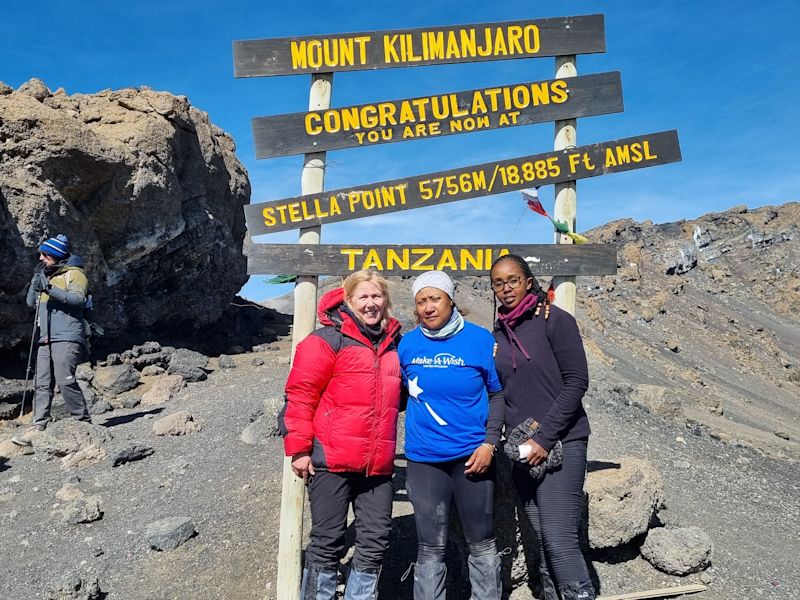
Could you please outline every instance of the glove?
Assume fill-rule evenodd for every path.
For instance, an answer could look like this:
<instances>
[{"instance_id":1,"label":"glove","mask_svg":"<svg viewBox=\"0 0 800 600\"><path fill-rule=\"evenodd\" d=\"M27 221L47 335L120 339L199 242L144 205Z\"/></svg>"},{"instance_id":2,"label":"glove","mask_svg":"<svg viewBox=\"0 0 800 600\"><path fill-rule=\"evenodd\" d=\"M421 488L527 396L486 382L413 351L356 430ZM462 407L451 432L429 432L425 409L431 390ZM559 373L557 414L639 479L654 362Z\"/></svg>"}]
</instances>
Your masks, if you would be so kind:
<instances>
[{"instance_id":1,"label":"glove","mask_svg":"<svg viewBox=\"0 0 800 600\"><path fill-rule=\"evenodd\" d=\"M505 454L514 462L527 465L527 458L520 458L519 447L532 438L538 431L540 427L539 423L531 417L530 417L518 425L508 434L504 449ZM546 460L538 465L530 466L529 471L530 475L537 481L541 479L546 472L552 471L561 465L563 458L563 451L561 442L559 439L550 451Z\"/></svg>"},{"instance_id":2,"label":"glove","mask_svg":"<svg viewBox=\"0 0 800 600\"><path fill-rule=\"evenodd\" d=\"M34 274L31 283L31 287L38 293L45 292L50 288L50 284L45 273L41 270L37 270Z\"/></svg>"}]
</instances>

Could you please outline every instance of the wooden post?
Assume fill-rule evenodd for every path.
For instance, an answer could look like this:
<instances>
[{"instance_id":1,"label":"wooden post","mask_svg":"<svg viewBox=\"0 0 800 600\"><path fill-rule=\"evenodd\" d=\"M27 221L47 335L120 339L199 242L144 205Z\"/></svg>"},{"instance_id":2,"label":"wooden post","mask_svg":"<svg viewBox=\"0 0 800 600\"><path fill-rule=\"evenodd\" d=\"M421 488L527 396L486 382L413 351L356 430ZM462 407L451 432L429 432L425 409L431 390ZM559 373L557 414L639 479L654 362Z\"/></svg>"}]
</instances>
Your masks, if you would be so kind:
<instances>
[{"instance_id":1,"label":"wooden post","mask_svg":"<svg viewBox=\"0 0 800 600\"><path fill-rule=\"evenodd\" d=\"M299 600L302 573L301 556L303 533L303 515L305 488L302 479L295 476L291 468L291 457L285 457L282 480L280 531L278 558L277 598L284 600ZM318 282L318 277L299 276L294 291L294 308L291 357L292 361L298 344L315 329ZM302 195L322 192L324 187L325 161L325 152L306 154L301 179ZM313 74L309 100L309 110L324 110L330 108L333 73ZM321 226L300 229L299 244L320 244Z\"/></svg>"},{"instance_id":2,"label":"wooden post","mask_svg":"<svg viewBox=\"0 0 800 600\"><path fill-rule=\"evenodd\" d=\"M576 222L576 181L555 184L555 196L554 219L558 221L566 222L571 231L575 232ZM555 290L555 304L573 315L575 314L576 298L576 278L572 276L553 278L553 286ZM576 145L576 119L555 121L555 133L554 150L558 151ZM556 78L574 77L577 75L576 56L556 56ZM572 243L571 237L555 232L554 242L558 244Z\"/></svg>"}]
</instances>

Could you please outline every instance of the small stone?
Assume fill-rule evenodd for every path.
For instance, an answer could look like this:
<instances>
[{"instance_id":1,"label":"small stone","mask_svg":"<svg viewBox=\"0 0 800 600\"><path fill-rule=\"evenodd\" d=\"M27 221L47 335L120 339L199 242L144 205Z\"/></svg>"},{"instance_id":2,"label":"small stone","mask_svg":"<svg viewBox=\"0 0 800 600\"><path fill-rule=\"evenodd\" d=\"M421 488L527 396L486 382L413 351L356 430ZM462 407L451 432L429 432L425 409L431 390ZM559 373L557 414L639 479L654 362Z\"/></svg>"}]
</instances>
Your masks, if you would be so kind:
<instances>
[{"instance_id":1,"label":"small stone","mask_svg":"<svg viewBox=\"0 0 800 600\"><path fill-rule=\"evenodd\" d=\"M122 359L120 355L116 353L113 353L108 355L105 362L107 366L111 366L118 365L122 364Z\"/></svg>"},{"instance_id":2,"label":"small stone","mask_svg":"<svg viewBox=\"0 0 800 600\"><path fill-rule=\"evenodd\" d=\"M134 388L139 384L140 375L138 371L130 365L124 364L98 368L91 384L99 391L110 396L115 396Z\"/></svg>"},{"instance_id":3,"label":"small stone","mask_svg":"<svg viewBox=\"0 0 800 600\"><path fill-rule=\"evenodd\" d=\"M259 357L254 357L250 363L254 366L261 366L265 364L265 362L263 358Z\"/></svg>"},{"instance_id":4,"label":"small stone","mask_svg":"<svg viewBox=\"0 0 800 600\"><path fill-rule=\"evenodd\" d=\"M190 413L186 411L180 411L158 419L153 424L152 429L155 434L161 436L169 435L178 436L185 435L202 430L202 423Z\"/></svg>"},{"instance_id":5,"label":"small stone","mask_svg":"<svg viewBox=\"0 0 800 600\"><path fill-rule=\"evenodd\" d=\"M135 407L141 403L141 398L137 396L127 396L122 401L122 406L127 409L131 409Z\"/></svg>"},{"instance_id":6,"label":"small stone","mask_svg":"<svg viewBox=\"0 0 800 600\"><path fill-rule=\"evenodd\" d=\"M174 375L167 375L162 377L154 383L150 389L142 396L141 401L142 405L152 405L161 404L172 400L177 393L186 385L184 378L176 374Z\"/></svg>"},{"instance_id":7,"label":"small stone","mask_svg":"<svg viewBox=\"0 0 800 600\"><path fill-rule=\"evenodd\" d=\"M143 368L142 373L143 376L157 376L163 374L165 371L165 369L157 365L153 364L152 365L148 365Z\"/></svg>"},{"instance_id":8,"label":"small stone","mask_svg":"<svg viewBox=\"0 0 800 600\"><path fill-rule=\"evenodd\" d=\"M713 577L710 573L706 572L702 572L699 576L700 581L704 584L710 584L712 583L714 579Z\"/></svg>"},{"instance_id":9,"label":"small stone","mask_svg":"<svg viewBox=\"0 0 800 600\"><path fill-rule=\"evenodd\" d=\"M686 445L686 441L683 437L679 436L675 438L676 443L677 442L682 443L685 445Z\"/></svg>"},{"instance_id":10,"label":"small stone","mask_svg":"<svg viewBox=\"0 0 800 600\"><path fill-rule=\"evenodd\" d=\"M687 461L682 460L678 460L673 463L674 467L680 469L687 469L691 468L691 464Z\"/></svg>"},{"instance_id":11,"label":"small stone","mask_svg":"<svg viewBox=\"0 0 800 600\"><path fill-rule=\"evenodd\" d=\"M90 415L97 415L112 411L114 409L111 405L107 400L101 399L94 403L89 410Z\"/></svg>"},{"instance_id":12,"label":"small stone","mask_svg":"<svg viewBox=\"0 0 800 600\"><path fill-rule=\"evenodd\" d=\"M145 530L145 537L152 548L161 551L166 551L176 548L184 543L195 534L195 526L190 517L172 517L148 524Z\"/></svg>"},{"instance_id":13,"label":"small stone","mask_svg":"<svg viewBox=\"0 0 800 600\"><path fill-rule=\"evenodd\" d=\"M782 439L786 440L790 440L790 436L786 433L783 431L773 431L774 435Z\"/></svg>"},{"instance_id":14,"label":"small stone","mask_svg":"<svg viewBox=\"0 0 800 600\"><path fill-rule=\"evenodd\" d=\"M104 554L104 550L102 548L98 547L97 547L92 550L93 556L98 557Z\"/></svg>"},{"instance_id":15,"label":"small stone","mask_svg":"<svg viewBox=\"0 0 800 600\"><path fill-rule=\"evenodd\" d=\"M112 467L115 467L130 462L141 460L151 455L155 452L152 447L136 444L131 445L113 452L109 456L109 462Z\"/></svg>"},{"instance_id":16,"label":"small stone","mask_svg":"<svg viewBox=\"0 0 800 600\"><path fill-rule=\"evenodd\" d=\"M228 369L237 367L236 366L235 362L232 357L226 354L221 354L218 359L218 363L220 368Z\"/></svg>"},{"instance_id":17,"label":"small stone","mask_svg":"<svg viewBox=\"0 0 800 600\"><path fill-rule=\"evenodd\" d=\"M650 530L640 549L642 556L654 566L665 573L682 576L698 572L705 569L709 566L713 550L713 545L708 535L702 530L697 527L685 528L657 528Z\"/></svg>"},{"instance_id":18,"label":"small stone","mask_svg":"<svg viewBox=\"0 0 800 600\"><path fill-rule=\"evenodd\" d=\"M61 578L58 583L51 585L48 589L45 596L45 600L98 600L104 596L96 577L82 577L76 573L72 573Z\"/></svg>"},{"instance_id":19,"label":"small stone","mask_svg":"<svg viewBox=\"0 0 800 600\"><path fill-rule=\"evenodd\" d=\"M102 518L103 514L100 505L100 497L96 495L87 497L80 491L80 495L67 504L63 509L52 511L51 516L59 517L64 524L76 524L93 522Z\"/></svg>"},{"instance_id":20,"label":"small stone","mask_svg":"<svg viewBox=\"0 0 800 600\"><path fill-rule=\"evenodd\" d=\"M680 350L679 344L677 340L670 338L672 339L665 340L665 345L668 349L674 353L678 353Z\"/></svg>"}]
</instances>

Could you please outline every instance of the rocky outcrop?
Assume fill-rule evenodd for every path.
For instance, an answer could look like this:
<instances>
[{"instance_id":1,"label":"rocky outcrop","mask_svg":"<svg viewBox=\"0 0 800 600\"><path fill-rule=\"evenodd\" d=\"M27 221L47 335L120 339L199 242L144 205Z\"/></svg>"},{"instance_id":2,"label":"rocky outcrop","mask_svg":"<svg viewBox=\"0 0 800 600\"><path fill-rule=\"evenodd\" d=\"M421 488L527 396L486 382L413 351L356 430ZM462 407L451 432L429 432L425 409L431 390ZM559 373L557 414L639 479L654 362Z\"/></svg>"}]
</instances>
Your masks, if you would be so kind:
<instances>
[{"instance_id":1,"label":"rocky outcrop","mask_svg":"<svg viewBox=\"0 0 800 600\"><path fill-rule=\"evenodd\" d=\"M105 90L92 95L52 92L40 81L32 80L15 91L4 85L0 94L0 263L5 267L0 287L0 352L22 347L30 335L32 315L24 305L24 292L36 262L36 248L45 236L60 232L70 235L75 252L82 257L92 284L96 316L108 335L125 330L191 330L218 319L247 278L242 246L245 230L242 206L249 201L250 187L245 170L236 157L232 137L211 123L207 114L192 106L185 97L144 89Z\"/></svg>"}]
</instances>

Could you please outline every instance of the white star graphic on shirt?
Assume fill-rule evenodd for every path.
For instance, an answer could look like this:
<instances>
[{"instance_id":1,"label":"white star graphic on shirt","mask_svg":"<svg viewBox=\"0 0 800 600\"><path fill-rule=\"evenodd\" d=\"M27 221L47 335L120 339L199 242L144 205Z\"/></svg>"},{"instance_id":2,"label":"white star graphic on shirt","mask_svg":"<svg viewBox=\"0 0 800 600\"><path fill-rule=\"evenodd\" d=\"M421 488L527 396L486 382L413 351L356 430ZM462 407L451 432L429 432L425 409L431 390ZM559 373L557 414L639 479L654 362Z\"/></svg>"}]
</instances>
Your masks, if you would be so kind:
<instances>
[{"instance_id":1,"label":"white star graphic on shirt","mask_svg":"<svg viewBox=\"0 0 800 600\"><path fill-rule=\"evenodd\" d=\"M425 391L419 386L418 382L419 376L415 376L414 378L408 378L408 390L411 397L423 404L429 413L439 425L446 426L447 422L436 413L427 402L419 399L419 395Z\"/></svg>"},{"instance_id":2,"label":"white star graphic on shirt","mask_svg":"<svg viewBox=\"0 0 800 600\"><path fill-rule=\"evenodd\" d=\"M418 381L419 377L417 376L408 380L408 391L410 396L418 400L420 395L424 390L418 385Z\"/></svg>"}]
</instances>

